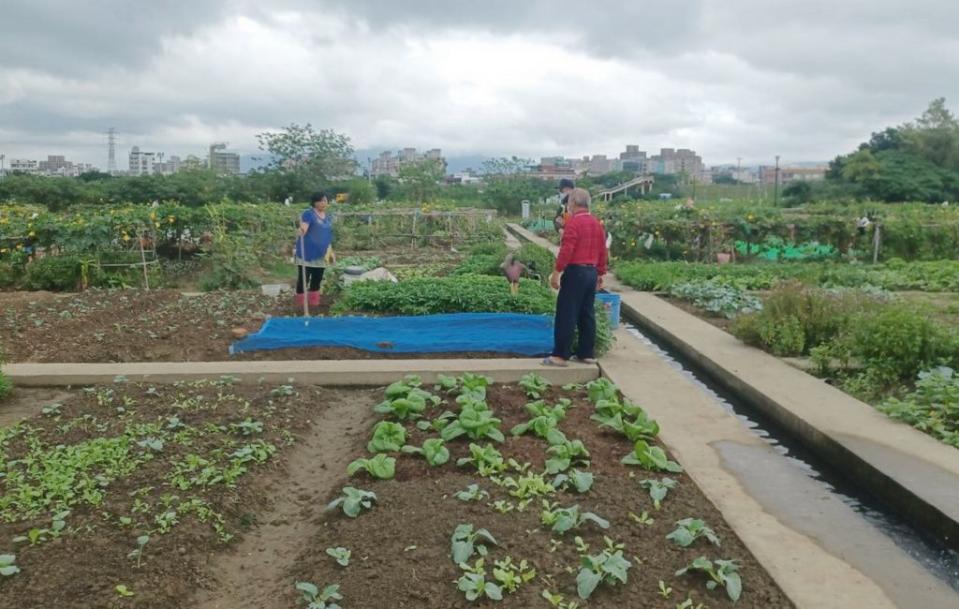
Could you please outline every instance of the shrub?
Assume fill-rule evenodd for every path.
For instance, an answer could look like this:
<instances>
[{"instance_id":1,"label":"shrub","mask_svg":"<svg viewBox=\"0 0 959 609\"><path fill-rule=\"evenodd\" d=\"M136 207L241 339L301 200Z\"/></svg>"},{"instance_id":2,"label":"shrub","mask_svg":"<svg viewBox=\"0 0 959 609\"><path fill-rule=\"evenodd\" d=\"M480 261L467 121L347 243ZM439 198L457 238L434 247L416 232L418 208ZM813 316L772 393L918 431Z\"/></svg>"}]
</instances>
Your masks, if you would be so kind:
<instances>
[{"instance_id":1,"label":"shrub","mask_svg":"<svg viewBox=\"0 0 959 609\"><path fill-rule=\"evenodd\" d=\"M921 372L916 383L916 389L901 399L890 398L878 406L879 410L891 417L909 424L959 449L959 377L951 367L940 367L930 370Z\"/></svg>"},{"instance_id":2,"label":"shrub","mask_svg":"<svg viewBox=\"0 0 959 609\"><path fill-rule=\"evenodd\" d=\"M72 291L80 287L83 279L85 263L80 257L71 255L64 255L60 256L45 256L27 264L24 280L24 287L31 290Z\"/></svg>"},{"instance_id":3,"label":"shrub","mask_svg":"<svg viewBox=\"0 0 959 609\"><path fill-rule=\"evenodd\" d=\"M545 284L548 280L551 273L555 265L555 256L547 249L535 244L528 243L523 245L520 249L516 251L516 259L526 265L531 275L539 275L541 281Z\"/></svg>"},{"instance_id":4,"label":"shrub","mask_svg":"<svg viewBox=\"0 0 959 609\"><path fill-rule=\"evenodd\" d=\"M3 262L0 262L0 289L10 288L16 285L19 274L20 274L15 267L11 264Z\"/></svg>"}]
</instances>

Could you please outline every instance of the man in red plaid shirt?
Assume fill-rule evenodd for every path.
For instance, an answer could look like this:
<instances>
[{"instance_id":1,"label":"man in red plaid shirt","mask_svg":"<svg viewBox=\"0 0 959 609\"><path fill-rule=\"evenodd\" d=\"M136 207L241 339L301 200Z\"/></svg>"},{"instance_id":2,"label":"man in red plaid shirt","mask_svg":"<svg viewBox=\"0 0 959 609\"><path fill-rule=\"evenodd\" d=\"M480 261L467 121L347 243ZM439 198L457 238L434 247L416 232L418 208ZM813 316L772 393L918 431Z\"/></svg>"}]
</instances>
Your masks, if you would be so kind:
<instances>
[{"instance_id":1,"label":"man in red plaid shirt","mask_svg":"<svg viewBox=\"0 0 959 609\"><path fill-rule=\"evenodd\" d=\"M559 289L554 325L554 348L551 356L542 361L545 365L566 366L571 355L574 330L578 328L579 336L576 359L588 363L595 363L594 352L596 333L594 304L596 291L603 287L603 277L606 273L608 257L605 232L599 221L589 213L590 195L585 189L577 188L568 195L571 217L565 224L560 249L550 283L554 289Z\"/></svg>"}]
</instances>

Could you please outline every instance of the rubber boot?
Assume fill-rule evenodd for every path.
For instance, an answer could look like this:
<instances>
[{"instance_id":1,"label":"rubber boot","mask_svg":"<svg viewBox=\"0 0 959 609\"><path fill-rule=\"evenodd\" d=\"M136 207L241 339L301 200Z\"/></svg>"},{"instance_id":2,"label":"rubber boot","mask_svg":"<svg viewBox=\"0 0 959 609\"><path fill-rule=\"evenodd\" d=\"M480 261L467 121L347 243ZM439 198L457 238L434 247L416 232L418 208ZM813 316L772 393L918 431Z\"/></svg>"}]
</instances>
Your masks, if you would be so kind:
<instances>
[{"instance_id":1,"label":"rubber boot","mask_svg":"<svg viewBox=\"0 0 959 609\"><path fill-rule=\"evenodd\" d=\"M302 310L304 303L306 294L302 293L294 293L294 302L295 306L298 310Z\"/></svg>"},{"instance_id":2,"label":"rubber boot","mask_svg":"<svg viewBox=\"0 0 959 609\"><path fill-rule=\"evenodd\" d=\"M319 291L308 291L308 302L310 307L319 307L321 300L321 295Z\"/></svg>"}]
</instances>

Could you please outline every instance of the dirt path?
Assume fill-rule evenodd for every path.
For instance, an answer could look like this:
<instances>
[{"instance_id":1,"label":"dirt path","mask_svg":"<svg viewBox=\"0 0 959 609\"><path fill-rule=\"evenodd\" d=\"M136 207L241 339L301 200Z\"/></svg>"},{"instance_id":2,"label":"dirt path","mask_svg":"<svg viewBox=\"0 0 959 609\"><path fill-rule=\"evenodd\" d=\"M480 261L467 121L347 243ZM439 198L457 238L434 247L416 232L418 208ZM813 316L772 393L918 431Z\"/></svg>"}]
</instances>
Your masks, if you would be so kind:
<instances>
[{"instance_id":1,"label":"dirt path","mask_svg":"<svg viewBox=\"0 0 959 609\"><path fill-rule=\"evenodd\" d=\"M14 425L21 420L38 414L43 407L66 400L71 397L71 393L60 388L29 388L15 387L11 395L0 404L0 427L6 427Z\"/></svg>"},{"instance_id":2,"label":"dirt path","mask_svg":"<svg viewBox=\"0 0 959 609\"><path fill-rule=\"evenodd\" d=\"M311 434L302 440L290 455L288 467L289 476L279 488L269 489L274 495L274 508L263 516L258 527L244 537L232 554L218 556L211 565L211 572L218 583L216 590L201 592L192 606L198 609L288 609L288 597L276 588L292 589L294 582L284 582L295 560L315 537L317 519L323 512L333 487L344 478L346 465L358 455L350 454L358 435L365 436L372 416L372 406L380 393L373 391L362 392L352 391L342 395L332 394L329 407L314 421Z\"/></svg>"}]
</instances>

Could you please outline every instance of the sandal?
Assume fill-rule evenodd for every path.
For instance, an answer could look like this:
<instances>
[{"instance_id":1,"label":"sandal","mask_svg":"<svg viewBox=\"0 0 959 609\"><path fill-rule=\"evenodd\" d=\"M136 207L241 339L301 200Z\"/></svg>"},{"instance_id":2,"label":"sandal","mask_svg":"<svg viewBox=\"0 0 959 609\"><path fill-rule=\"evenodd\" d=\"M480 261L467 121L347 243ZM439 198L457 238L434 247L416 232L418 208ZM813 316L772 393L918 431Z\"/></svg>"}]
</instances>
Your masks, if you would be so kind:
<instances>
[{"instance_id":1,"label":"sandal","mask_svg":"<svg viewBox=\"0 0 959 609\"><path fill-rule=\"evenodd\" d=\"M568 367L568 363L563 360L558 361L553 359L552 357L547 357L542 360L541 364L545 366L562 367Z\"/></svg>"}]
</instances>

